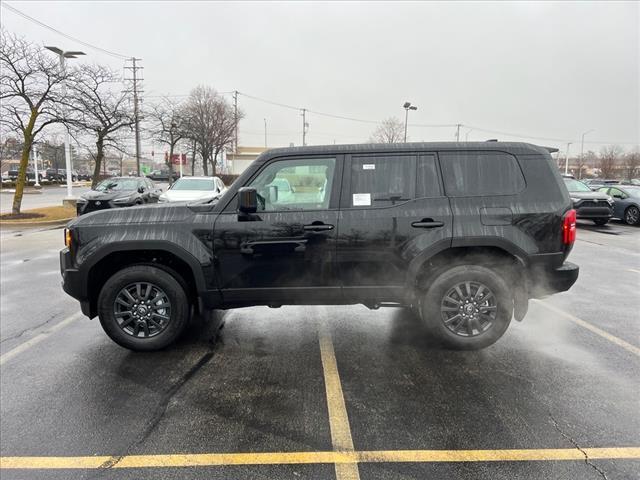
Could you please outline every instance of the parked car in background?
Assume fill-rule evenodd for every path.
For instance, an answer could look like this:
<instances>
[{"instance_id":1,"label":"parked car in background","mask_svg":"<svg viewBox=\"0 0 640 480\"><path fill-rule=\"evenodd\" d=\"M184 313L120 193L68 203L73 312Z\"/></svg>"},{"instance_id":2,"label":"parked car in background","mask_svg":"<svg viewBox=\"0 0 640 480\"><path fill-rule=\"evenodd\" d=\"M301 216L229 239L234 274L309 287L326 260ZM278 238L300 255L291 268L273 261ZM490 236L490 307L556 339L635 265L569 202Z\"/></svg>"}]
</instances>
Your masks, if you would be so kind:
<instances>
[{"instance_id":1,"label":"parked car in background","mask_svg":"<svg viewBox=\"0 0 640 480\"><path fill-rule=\"evenodd\" d=\"M171 172L168 170L155 170L150 173L146 177L154 181L161 181L168 182L171 177L174 181L180 178L179 173L175 171Z\"/></svg>"},{"instance_id":2,"label":"parked car in background","mask_svg":"<svg viewBox=\"0 0 640 480\"><path fill-rule=\"evenodd\" d=\"M104 180L97 185L95 189L80 196L77 201L77 214L80 215L99 210L138 205L142 205L146 203L156 203L162 191L148 178L140 177L112 177Z\"/></svg>"},{"instance_id":3,"label":"parked car in background","mask_svg":"<svg viewBox=\"0 0 640 480\"><path fill-rule=\"evenodd\" d=\"M92 179L92 175L89 172L85 171L79 171L77 176L79 181L89 181Z\"/></svg>"},{"instance_id":4,"label":"parked car in background","mask_svg":"<svg viewBox=\"0 0 640 480\"><path fill-rule=\"evenodd\" d=\"M18 168L13 168L9 170L3 176L3 181L16 182L18 177ZM26 182L35 182L36 175L35 174L35 170L29 167L26 172ZM43 173L38 172L38 178L40 182L45 178Z\"/></svg>"},{"instance_id":5,"label":"parked car in background","mask_svg":"<svg viewBox=\"0 0 640 480\"><path fill-rule=\"evenodd\" d=\"M564 181L572 201L578 219L587 219L591 220L597 225L605 225L613 215L613 199L605 193L593 191L586 185L580 181L574 179L564 178Z\"/></svg>"},{"instance_id":6,"label":"parked car in background","mask_svg":"<svg viewBox=\"0 0 640 480\"><path fill-rule=\"evenodd\" d=\"M169 188L169 189L160 195L159 202L194 202L192 201L205 202L210 201L220 197L227 189L221 179L217 177L206 177L202 176L196 177L187 177L183 176L175 181Z\"/></svg>"},{"instance_id":7,"label":"parked car in background","mask_svg":"<svg viewBox=\"0 0 640 480\"><path fill-rule=\"evenodd\" d=\"M621 220L630 225L640 225L640 186L630 185L620 185L611 187L601 187L600 192L611 196L614 201L614 208L613 217Z\"/></svg>"}]
</instances>

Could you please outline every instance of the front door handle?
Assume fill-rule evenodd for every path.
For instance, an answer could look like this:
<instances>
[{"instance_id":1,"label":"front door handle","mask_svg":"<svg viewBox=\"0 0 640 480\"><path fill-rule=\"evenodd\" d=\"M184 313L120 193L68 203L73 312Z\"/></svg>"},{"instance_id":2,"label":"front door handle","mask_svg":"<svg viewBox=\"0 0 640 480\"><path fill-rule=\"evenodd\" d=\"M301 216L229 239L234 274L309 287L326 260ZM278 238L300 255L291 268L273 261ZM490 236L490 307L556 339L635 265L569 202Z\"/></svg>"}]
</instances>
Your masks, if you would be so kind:
<instances>
[{"instance_id":1,"label":"front door handle","mask_svg":"<svg viewBox=\"0 0 640 480\"><path fill-rule=\"evenodd\" d=\"M438 228L444 226L444 222L440 221L435 221L431 218L425 218L420 221L418 221L414 222L410 225L415 228Z\"/></svg>"},{"instance_id":2,"label":"front door handle","mask_svg":"<svg viewBox=\"0 0 640 480\"><path fill-rule=\"evenodd\" d=\"M321 231L328 231L333 229L335 225L326 224L318 222L314 222L314 223L308 225L304 225L303 228L306 231L318 232Z\"/></svg>"}]
</instances>

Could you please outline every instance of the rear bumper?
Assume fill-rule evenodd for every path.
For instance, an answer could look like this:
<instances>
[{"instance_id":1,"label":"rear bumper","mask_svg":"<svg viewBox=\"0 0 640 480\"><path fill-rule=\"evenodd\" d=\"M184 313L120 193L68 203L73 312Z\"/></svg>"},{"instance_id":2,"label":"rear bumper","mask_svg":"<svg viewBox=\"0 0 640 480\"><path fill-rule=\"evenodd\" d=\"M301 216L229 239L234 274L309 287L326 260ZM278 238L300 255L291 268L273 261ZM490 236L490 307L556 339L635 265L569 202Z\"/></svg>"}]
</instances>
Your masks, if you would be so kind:
<instances>
[{"instance_id":1,"label":"rear bumper","mask_svg":"<svg viewBox=\"0 0 640 480\"><path fill-rule=\"evenodd\" d=\"M529 298L538 298L569 290L575 283L579 275L579 266L570 262L564 262L560 267L553 269L537 269L531 272L528 279Z\"/></svg>"}]
</instances>

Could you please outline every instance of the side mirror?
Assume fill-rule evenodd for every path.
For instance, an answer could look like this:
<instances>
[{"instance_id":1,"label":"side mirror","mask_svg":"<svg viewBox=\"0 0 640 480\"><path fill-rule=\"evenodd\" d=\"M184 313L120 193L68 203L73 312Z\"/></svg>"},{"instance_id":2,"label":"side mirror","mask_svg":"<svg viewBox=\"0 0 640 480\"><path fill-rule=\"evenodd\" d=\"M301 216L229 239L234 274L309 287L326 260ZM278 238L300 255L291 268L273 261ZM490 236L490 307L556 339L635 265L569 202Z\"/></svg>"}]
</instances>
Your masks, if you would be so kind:
<instances>
[{"instance_id":1,"label":"side mirror","mask_svg":"<svg viewBox=\"0 0 640 480\"><path fill-rule=\"evenodd\" d=\"M623 196L619 194L614 194L613 197L617 199L623 199Z\"/></svg>"},{"instance_id":2,"label":"side mirror","mask_svg":"<svg viewBox=\"0 0 640 480\"><path fill-rule=\"evenodd\" d=\"M241 187L238 191L238 212L245 214L254 214L257 210L257 192L255 188L249 187Z\"/></svg>"},{"instance_id":3,"label":"side mirror","mask_svg":"<svg viewBox=\"0 0 640 480\"><path fill-rule=\"evenodd\" d=\"M139 194L140 193L144 193L145 190L143 186L139 186L137 190Z\"/></svg>"}]
</instances>

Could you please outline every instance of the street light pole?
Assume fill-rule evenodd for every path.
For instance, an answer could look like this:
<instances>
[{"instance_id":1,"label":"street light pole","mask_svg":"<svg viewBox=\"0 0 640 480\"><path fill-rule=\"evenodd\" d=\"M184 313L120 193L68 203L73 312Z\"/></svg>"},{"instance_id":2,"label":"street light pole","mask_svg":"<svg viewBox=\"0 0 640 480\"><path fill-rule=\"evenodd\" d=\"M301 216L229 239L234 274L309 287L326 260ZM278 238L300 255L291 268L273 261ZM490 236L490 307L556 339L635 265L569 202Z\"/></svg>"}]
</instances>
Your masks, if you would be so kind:
<instances>
[{"instance_id":1,"label":"street light pole","mask_svg":"<svg viewBox=\"0 0 640 480\"><path fill-rule=\"evenodd\" d=\"M587 134L595 131L594 128L583 133L581 139L581 152L580 157L581 163L581 167L584 161L584 138ZM581 178L582 168L580 168L579 175L580 180Z\"/></svg>"},{"instance_id":2,"label":"street light pole","mask_svg":"<svg viewBox=\"0 0 640 480\"><path fill-rule=\"evenodd\" d=\"M67 199L73 199L72 188L72 168L70 144L71 138L70 132L67 125L66 131L65 154L66 177L67 191ZM85 53L80 51L64 51L57 47L51 46L43 47L58 55L59 59L61 76L64 78L66 71L65 59L70 58L75 58L81 55L85 55ZM62 82L63 96L66 97L66 80Z\"/></svg>"},{"instance_id":3,"label":"street light pole","mask_svg":"<svg viewBox=\"0 0 640 480\"><path fill-rule=\"evenodd\" d=\"M565 175L568 175L569 155L569 152L570 146L572 143L573 142L568 142L567 145L566 155L565 166Z\"/></svg>"},{"instance_id":4,"label":"street light pole","mask_svg":"<svg viewBox=\"0 0 640 480\"><path fill-rule=\"evenodd\" d=\"M405 110L405 115L404 136L404 141L406 144L407 140L407 132L408 118L408 114L409 110L417 110L417 106L412 105L411 102L406 102L402 105Z\"/></svg>"}]
</instances>

